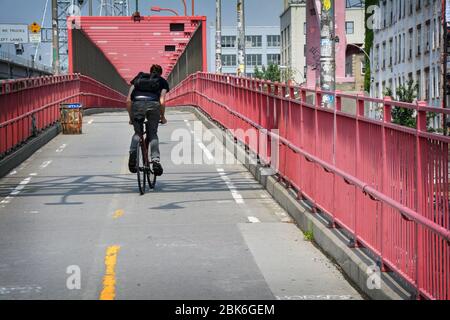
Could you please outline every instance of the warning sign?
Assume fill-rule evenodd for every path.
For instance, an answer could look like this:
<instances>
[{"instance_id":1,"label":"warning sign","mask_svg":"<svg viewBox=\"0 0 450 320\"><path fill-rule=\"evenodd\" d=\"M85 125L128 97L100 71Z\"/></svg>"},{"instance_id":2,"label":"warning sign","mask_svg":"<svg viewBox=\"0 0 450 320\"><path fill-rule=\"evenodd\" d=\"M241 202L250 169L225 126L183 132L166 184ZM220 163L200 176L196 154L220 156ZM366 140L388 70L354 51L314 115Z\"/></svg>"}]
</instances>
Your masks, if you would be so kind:
<instances>
[{"instance_id":1,"label":"warning sign","mask_svg":"<svg viewBox=\"0 0 450 320\"><path fill-rule=\"evenodd\" d=\"M29 26L29 29L32 34L33 33L40 33L41 29L41 27L38 23L34 22Z\"/></svg>"}]
</instances>

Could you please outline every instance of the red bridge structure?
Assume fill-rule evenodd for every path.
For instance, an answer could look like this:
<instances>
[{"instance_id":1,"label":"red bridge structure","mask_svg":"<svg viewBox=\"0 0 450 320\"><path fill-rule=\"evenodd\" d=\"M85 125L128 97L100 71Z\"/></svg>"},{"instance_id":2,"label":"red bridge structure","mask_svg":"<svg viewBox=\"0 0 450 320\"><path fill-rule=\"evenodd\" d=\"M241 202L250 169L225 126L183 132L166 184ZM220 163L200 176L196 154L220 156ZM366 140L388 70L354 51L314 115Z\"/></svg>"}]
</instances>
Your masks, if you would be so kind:
<instances>
[{"instance_id":1,"label":"red bridge structure","mask_svg":"<svg viewBox=\"0 0 450 320\"><path fill-rule=\"evenodd\" d=\"M403 279L415 292L417 298L450 300L449 137L430 130L427 126L427 115L450 115L450 110L427 107L425 102L401 103L388 99L375 99L364 96L323 91L240 77L206 73L206 17L143 17L137 21L124 17L81 17L78 21L69 20L69 43L70 75L6 81L1 84L0 101L0 153L3 157L13 152L34 135L57 123L59 118L59 104L67 102L81 102L85 108L124 108L129 82L139 71L148 69L153 62L161 64L172 87L167 104L172 107L190 105L197 107L222 126L236 134L235 138L248 146L249 152L256 154L267 167L273 165L279 178L287 187L295 190L299 199L309 200L315 212L328 218L330 228L339 228L348 234L351 246L364 248L377 260L382 272L391 271ZM416 128L406 127L392 122L392 108L414 109ZM320 104L323 93L336 95L336 110L325 109ZM258 144L252 143L235 129L255 129L260 132ZM279 144L279 159L274 167L271 152L260 145L274 141ZM368 117L368 108L374 106L382 110L382 120Z\"/></svg>"}]
</instances>

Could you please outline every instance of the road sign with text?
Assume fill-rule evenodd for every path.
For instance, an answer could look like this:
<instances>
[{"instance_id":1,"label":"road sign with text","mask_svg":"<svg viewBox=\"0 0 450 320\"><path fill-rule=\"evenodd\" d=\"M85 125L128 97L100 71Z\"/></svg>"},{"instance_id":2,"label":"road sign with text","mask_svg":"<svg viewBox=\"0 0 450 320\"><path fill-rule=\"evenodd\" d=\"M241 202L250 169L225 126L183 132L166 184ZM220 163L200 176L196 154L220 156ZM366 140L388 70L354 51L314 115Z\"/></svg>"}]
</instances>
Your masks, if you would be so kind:
<instances>
[{"instance_id":1,"label":"road sign with text","mask_svg":"<svg viewBox=\"0 0 450 320\"><path fill-rule=\"evenodd\" d=\"M0 43L28 43L29 41L29 33L28 26L25 24L0 24Z\"/></svg>"}]
</instances>

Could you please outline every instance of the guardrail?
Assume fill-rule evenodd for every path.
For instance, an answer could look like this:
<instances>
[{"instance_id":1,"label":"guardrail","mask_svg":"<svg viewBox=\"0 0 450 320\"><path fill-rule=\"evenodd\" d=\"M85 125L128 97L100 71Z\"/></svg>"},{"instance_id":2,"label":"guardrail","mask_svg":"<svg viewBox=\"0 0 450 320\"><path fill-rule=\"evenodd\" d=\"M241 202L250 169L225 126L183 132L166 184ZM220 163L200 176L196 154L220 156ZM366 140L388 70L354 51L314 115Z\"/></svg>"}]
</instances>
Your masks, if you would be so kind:
<instances>
[{"instance_id":1,"label":"guardrail","mask_svg":"<svg viewBox=\"0 0 450 320\"><path fill-rule=\"evenodd\" d=\"M48 76L4 81L0 82L0 158L5 156L33 136L58 122L60 116L59 107L61 103L82 103L86 108L99 107L115 107L120 108L125 107L125 96L118 92L91 78L77 74L57 76Z\"/></svg>"},{"instance_id":2,"label":"guardrail","mask_svg":"<svg viewBox=\"0 0 450 320\"><path fill-rule=\"evenodd\" d=\"M343 228L350 238L350 247L366 247L376 258L381 271L393 271L416 289L417 298L438 299L450 299L450 224L449 201L449 137L430 132L427 128L427 114L448 115L450 110L426 107L426 103L407 104L386 99L374 99L359 95L336 93L336 111L321 107L322 95L331 93L299 87L293 87L251 79L203 73L197 73L187 78L168 94L167 106L192 105L199 107L213 119L229 130L266 164L272 165L286 185L297 190L299 198L308 199L316 211L328 217L331 227ZM411 128L393 124L391 115L393 108L415 109L417 128ZM375 120L366 116L368 109L374 106L382 108L382 120ZM255 129L259 131L256 143L251 143L242 129ZM277 162L271 159L270 143L279 143Z\"/></svg>"},{"instance_id":3,"label":"guardrail","mask_svg":"<svg viewBox=\"0 0 450 320\"><path fill-rule=\"evenodd\" d=\"M35 69L37 70L46 72L52 74L53 72L52 67L41 63L32 61L33 60L26 59L22 57L16 56L9 53L8 52L0 51L0 60L15 63L22 66Z\"/></svg>"}]
</instances>

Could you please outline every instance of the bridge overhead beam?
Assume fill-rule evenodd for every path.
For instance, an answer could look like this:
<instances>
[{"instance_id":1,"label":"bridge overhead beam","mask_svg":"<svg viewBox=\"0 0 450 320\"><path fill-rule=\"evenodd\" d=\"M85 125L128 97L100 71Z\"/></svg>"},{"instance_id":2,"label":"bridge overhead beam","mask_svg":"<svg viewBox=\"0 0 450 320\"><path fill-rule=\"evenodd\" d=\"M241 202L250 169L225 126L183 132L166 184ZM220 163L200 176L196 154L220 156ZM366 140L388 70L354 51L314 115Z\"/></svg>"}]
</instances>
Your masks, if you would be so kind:
<instances>
[{"instance_id":1,"label":"bridge overhead beam","mask_svg":"<svg viewBox=\"0 0 450 320\"><path fill-rule=\"evenodd\" d=\"M162 65L166 79L172 73L185 49L189 47L190 60L186 75L198 71L206 71L207 66L206 51L206 17L157 16L121 17L78 17L79 29L69 29L69 66L71 72L81 72L94 78L121 91L115 84L119 80L114 80L113 86L111 76L106 76L83 66L91 57L76 49L77 43L74 35L83 34L92 48L96 47L97 56L99 61L103 59L102 65L108 64L109 74L114 74L114 78L121 77L127 85L140 71L148 71L153 63ZM200 39L194 41L193 36L199 34ZM100 68L96 64L92 68Z\"/></svg>"}]
</instances>

